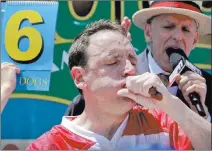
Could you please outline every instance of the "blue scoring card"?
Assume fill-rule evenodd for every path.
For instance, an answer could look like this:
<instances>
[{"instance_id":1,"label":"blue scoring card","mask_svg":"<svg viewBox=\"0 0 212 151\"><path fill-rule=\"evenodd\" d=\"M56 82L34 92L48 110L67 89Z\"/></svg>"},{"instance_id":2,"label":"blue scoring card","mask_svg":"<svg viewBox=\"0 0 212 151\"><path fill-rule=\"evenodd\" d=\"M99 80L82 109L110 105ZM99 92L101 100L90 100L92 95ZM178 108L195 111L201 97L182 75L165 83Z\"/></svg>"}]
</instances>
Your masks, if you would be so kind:
<instances>
[{"instance_id":1,"label":"blue scoring card","mask_svg":"<svg viewBox=\"0 0 212 151\"><path fill-rule=\"evenodd\" d=\"M45 91L49 91L51 72L53 61L54 45L55 33L56 21L58 9L58 2L54 1L7 1L4 7L5 12L3 17L1 37L1 53L2 57L1 62L8 62L12 63L16 65L21 69L21 73L17 77L17 83L16 90L26 90Z\"/></svg>"}]
</instances>

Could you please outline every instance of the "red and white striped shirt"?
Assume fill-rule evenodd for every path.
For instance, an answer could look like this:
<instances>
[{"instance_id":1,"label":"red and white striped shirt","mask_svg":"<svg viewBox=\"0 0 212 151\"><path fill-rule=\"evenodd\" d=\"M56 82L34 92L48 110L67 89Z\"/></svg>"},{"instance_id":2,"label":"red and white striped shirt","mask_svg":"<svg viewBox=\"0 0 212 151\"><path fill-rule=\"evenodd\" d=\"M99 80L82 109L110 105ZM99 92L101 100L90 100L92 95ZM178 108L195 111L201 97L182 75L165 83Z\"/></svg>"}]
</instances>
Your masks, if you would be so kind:
<instances>
[{"instance_id":1,"label":"red and white striped shirt","mask_svg":"<svg viewBox=\"0 0 212 151\"><path fill-rule=\"evenodd\" d=\"M146 149L149 145L149 149L159 149L152 146L155 144L159 144L165 149L169 148L180 150L189 150L193 149L192 145L188 138L175 121L171 120L169 116L163 112L156 110L149 110L140 106L134 106L130 111L128 116L122 123L116 132L111 140L109 140L103 136L93 132L87 130L80 126L76 125L71 121L77 117L63 117L62 124L55 126L49 131L41 136L31 144L27 148L27 150L100 150L104 149L109 150L140 149Z\"/></svg>"}]
</instances>

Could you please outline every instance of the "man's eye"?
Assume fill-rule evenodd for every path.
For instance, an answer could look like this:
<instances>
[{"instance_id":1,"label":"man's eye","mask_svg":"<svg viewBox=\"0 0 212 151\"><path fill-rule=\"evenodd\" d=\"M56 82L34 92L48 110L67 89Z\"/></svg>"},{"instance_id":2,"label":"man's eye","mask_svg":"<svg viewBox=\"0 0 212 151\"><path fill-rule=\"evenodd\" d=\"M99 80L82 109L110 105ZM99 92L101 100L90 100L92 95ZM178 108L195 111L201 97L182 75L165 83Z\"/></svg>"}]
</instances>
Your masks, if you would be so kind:
<instances>
[{"instance_id":1,"label":"man's eye","mask_svg":"<svg viewBox=\"0 0 212 151\"><path fill-rule=\"evenodd\" d=\"M174 28L174 26L164 26L165 29L170 29Z\"/></svg>"},{"instance_id":2,"label":"man's eye","mask_svg":"<svg viewBox=\"0 0 212 151\"><path fill-rule=\"evenodd\" d=\"M137 65L137 63L131 62L132 65L135 66Z\"/></svg>"},{"instance_id":3,"label":"man's eye","mask_svg":"<svg viewBox=\"0 0 212 151\"><path fill-rule=\"evenodd\" d=\"M115 62L111 62L106 65L115 65L119 63L119 61L113 61Z\"/></svg>"},{"instance_id":4,"label":"man's eye","mask_svg":"<svg viewBox=\"0 0 212 151\"><path fill-rule=\"evenodd\" d=\"M184 27L181 29L186 32L190 32L188 28Z\"/></svg>"}]
</instances>

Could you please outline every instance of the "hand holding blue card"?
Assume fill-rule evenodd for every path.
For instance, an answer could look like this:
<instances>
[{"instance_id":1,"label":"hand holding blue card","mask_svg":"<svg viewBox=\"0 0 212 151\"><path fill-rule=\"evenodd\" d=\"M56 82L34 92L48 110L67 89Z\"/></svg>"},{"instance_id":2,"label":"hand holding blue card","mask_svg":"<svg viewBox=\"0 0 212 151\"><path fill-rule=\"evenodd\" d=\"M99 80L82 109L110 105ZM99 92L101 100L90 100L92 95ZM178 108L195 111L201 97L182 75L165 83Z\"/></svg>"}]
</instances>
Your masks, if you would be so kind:
<instances>
[{"instance_id":1,"label":"hand holding blue card","mask_svg":"<svg viewBox=\"0 0 212 151\"><path fill-rule=\"evenodd\" d=\"M16 65L20 68L21 72L17 77L17 83L16 90L27 90L48 91L50 84L50 79L51 71L53 63L54 41L55 30L56 22L58 7L58 2L48 1L7 1L5 5L5 10L2 23L1 48L2 58L1 62L8 62L12 63Z\"/></svg>"}]
</instances>

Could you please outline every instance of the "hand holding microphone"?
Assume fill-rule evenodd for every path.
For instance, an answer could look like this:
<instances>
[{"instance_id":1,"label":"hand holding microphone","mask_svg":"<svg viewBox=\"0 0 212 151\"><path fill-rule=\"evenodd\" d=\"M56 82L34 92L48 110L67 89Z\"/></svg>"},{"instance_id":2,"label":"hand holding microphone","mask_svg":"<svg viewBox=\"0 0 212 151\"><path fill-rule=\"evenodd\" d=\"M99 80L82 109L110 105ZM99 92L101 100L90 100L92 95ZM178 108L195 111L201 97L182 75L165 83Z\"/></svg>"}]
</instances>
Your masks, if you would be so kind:
<instances>
[{"instance_id":1,"label":"hand holding microphone","mask_svg":"<svg viewBox=\"0 0 212 151\"><path fill-rule=\"evenodd\" d=\"M206 116L206 113L207 109L205 105L205 100L206 96L207 88L205 81L205 79L196 73L194 73L190 71L185 71L187 72L183 73L177 81L179 88L182 92L183 96L193 111L204 117Z\"/></svg>"},{"instance_id":2,"label":"hand holding microphone","mask_svg":"<svg viewBox=\"0 0 212 151\"><path fill-rule=\"evenodd\" d=\"M183 96L192 109L193 105L196 109L195 109L198 113L198 114L202 116L206 116L206 114L205 110L207 109L205 105L205 100L207 88L205 79L200 75L202 75L201 70L189 62L187 57L182 49L178 49L168 48L167 50L167 54L170 58L170 61L173 71L169 77L169 82L170 87L175 81L176 83L175 79L176 75L181 75L179 80L177 82L182 92Z\"/></svg>"}]
</instances>

